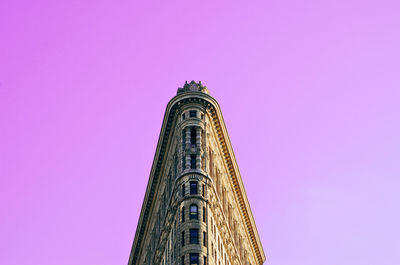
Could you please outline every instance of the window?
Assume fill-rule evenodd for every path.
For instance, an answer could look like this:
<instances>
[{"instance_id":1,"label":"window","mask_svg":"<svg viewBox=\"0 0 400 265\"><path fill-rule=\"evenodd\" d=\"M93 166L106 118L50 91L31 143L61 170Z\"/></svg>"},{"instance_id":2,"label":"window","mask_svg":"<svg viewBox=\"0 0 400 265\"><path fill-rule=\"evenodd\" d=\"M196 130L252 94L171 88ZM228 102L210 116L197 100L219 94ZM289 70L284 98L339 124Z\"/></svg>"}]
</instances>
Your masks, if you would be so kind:
<instances>
[{"instance_id":1,"label":"window","mask_svg":"<svg viewBox=\"0 0 400 265\"><path fill-rule=\"evenodd\" d=\"M205 197L205 184L203 184L202 187L202 196Z\"/></svg>"},{"instance_id":2,"label":"window","mask_svg":"<svg viewBox=\"0 0 400 265\"><path fill-rule=\"evenodd\" d=\"M184 260L184 256L182 256L181 259L181 265L184 265L185 264Z\"/></svg>"},{"instance_id":3,"label":"window","mask_svg":"<svg viewBox=\"0 0 400 265\"><path fill-rule=\"evenodd\" d=\"M184 246L185 244L185 233L183 230L182 232L181 245Z\"/></svg>"},{"instance_id":4,"label":"window","mask_svg":"<svg viewBox=\"0 0 400 265\"><path fill-rule=\"evenodd\" d=\"M182 184L182 197L186 196L185 195L185 184Z\"/></svg>"},{"instance_id":5,"label":"window","mask_svg":"<svg viewBox=\"0 0 400 265\"><path fill-rule=\"evenodd\" d=\"M196 155L192 155L190 156L191 160L191 169L196 169Z\"/></svg>"},{"instance_id":6,"label":"window","mask_svg":"<svg viewBox=\"0 0 400 265\"><path fill-rule=\"evenodd\" d=\"M201 119L204 119L204 114L201 114Z\"/></svg>"},{"instance_id":7,"label":"window","mask_svg":"<svg viewBox=\"0 0 400 265\"><path fill-rule=\"evenodd\" d=\"M206 241L207 243L206 236L206 232L203 232L203 246L206 246Z\"/></svg>"},{"instance_id":8,"label":"window","mask_svg":"<svg viewBox=\"0 0 400 265\"><path fill-rule=\"evenodd\" d=\"M189 230L190 234L190 244L199 244L199 230L197 229L191 229Z\"/></svg>"},{"instance_id":9,"label":"window","mask_svg":"<svg viewBox=\"0 0 400 265\"><path fill-rule=\"evenodd\" d=\"M203 264L206 265L207 265L207 257L205 255L204 258Z\"/></svg>"},{"instance_id":10,"label":"window","mask_svg":"<svg viewBox=\"0 0 400 265\"><path fill-rule=\"evenodd\" d=\"M182 116L182 120L185 120L185 113L183 113Z\"/></svg>"},{"instance_id":11,"label":"window","mask_svg":"<svg viewBox=\"0 0 400 265\"><path fill-rule=\"evenodd\" d=\"M192 204L190 207L190 217L191 221L193 219L198 219L198 208L196 204Z\"/></svg>"},{"instance_id":12,"label":"window","mask_svg":"<svg viewBox=\"0 0 400 265\"><path fill-rule=\"evenodd\" d=\"M186 167L186 164L185 157L182 157L182 171L185 171Z\"/></svg>"},{"instance_id":13,"label":"window","mask_svg":"<svg viewBox=\"0 0 400 265\"><path fill-rule=\"evenodd\" d=\"M197 181L191 181L190 184L190 193L191 195L195 195L198 194L198 190L197 185L198 184Z\"/></svg>"},{"instance_id":14,"label":"window","mask_svg":"<svg viewBox=\"0 0 400 265\"><path fill-rule=\"evenodd\" d=\"M203 222L206 222L206 209L207 208L203 207Z\"/></svg>"},{"instance_id":15,"label":"window","mask_svg":"<svg viewBox=\"0 0 400 265\"><path fill-rule=\"evenodd\" d=\"M191 117L196 117L197 115L197 111L190 111L189 114L190 117L193 118Z\"/></svg>"},{"instance_id":16,"label":"window","mask_svg":"<svg viewBox=\"0 0 400 265\"><path fill-rule=\"evenodd\" d=\"M193 127L192 129L191 127L190 138L191 147L195 147L196 145L196 128Z\"/></svg>"},{"instance_id":17,"label":"window","mask_svg":"<svg viewBox=\"0 0 400 265\"><path fill-rule=\"evenodd\" d=\"M199 254L197 253L190 253L190 264L193 265L199 265Z\"/></svg>"},{"instance_id":18,"label":"window","mask_svg":"<svg viewBox=\"0 0 400 265\"><path fill-rule=\"evenodd\" d=\"M186 222L185 221L185 207L182 207L181 220L182 223Z\"/></svg>"}]
</instances>

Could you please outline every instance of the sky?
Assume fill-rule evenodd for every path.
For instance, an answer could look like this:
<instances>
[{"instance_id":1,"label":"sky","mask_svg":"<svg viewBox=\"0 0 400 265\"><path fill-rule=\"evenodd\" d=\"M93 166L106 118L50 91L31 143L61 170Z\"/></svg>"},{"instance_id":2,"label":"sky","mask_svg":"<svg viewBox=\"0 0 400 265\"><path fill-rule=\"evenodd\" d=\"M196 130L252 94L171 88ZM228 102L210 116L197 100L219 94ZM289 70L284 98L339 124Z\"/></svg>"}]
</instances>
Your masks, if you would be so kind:
<instances>
[{"instance_id":1,"label":"sky","mask_svg":"<svg viewBox=\"0 0 400 265\"><path fill-rule=\"evenodd\" d=\"M220 104L267 259L266 265L400 265L400 29L400 2L396 0L313 0L215 1L175 0L165 1L73 0L65 1L35 0L0 0L0 265L76 265L85 264L108 265L127 264L153 159L166 105L186 80L202 81Z\"/></svg>"}]
</instances>

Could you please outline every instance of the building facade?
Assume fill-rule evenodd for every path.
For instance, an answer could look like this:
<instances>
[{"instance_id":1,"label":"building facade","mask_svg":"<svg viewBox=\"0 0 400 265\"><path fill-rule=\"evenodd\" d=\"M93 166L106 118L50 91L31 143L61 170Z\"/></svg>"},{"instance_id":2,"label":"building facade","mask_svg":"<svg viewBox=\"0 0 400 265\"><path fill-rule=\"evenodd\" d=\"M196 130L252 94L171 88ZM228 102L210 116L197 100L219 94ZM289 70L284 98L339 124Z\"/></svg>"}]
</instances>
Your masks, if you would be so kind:
<instances>
[{"instance_id":1,"label":"building facade","mask_svg":"<svg viewBox=\"0 0 400 265\"><path fill-rule=\"evenodd\" d=\"M167 106L146 192L128 264L129 265L260 265L265 261L264 253L249 205L220 108L216 100L209 95L208 89L201 84L193 81L179 88L175 97L171 99Z\"/></svg>"}]
</instances>

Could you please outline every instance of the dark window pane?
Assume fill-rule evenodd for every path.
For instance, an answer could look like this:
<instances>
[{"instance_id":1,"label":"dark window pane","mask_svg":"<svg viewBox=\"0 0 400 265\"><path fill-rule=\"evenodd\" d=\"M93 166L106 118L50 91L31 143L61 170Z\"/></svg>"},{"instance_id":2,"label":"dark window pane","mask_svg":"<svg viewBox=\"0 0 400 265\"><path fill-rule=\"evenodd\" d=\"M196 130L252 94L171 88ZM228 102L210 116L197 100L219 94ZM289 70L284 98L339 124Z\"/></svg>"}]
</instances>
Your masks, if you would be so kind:
<instances>
[{"instance_id":1,"label":"dark window pane","mask_svg":"<svg viewBox=\"0 0 400 265\"><path fill-rule=\"evenodd\" d=\"M197 253L191 253L190 256L190 264L193 265L199 265L199 254Z\"/></svg>"},{"instance_id":2,"label":"dark window pane","mask_svg":"<svg viewBox=\"0 0 400 265\"><path fill-rule=\"evenodd\" d=\"M182 223L185 222L185 207L182 207L181 220Z\"/></svg>"},{"instance_id":3,"label":"dark window pane","mask_svg":"<svg viewBox=\"0 0 400 265\"><path fill-rule=\"evenodd\" d=\"M190 117L196 117L197 115L197 111L190 111L189 113Z\"/></svg>"},{"instance_id":4,"label":"dark window pane","mask_svg":"<svg viewBox=\"0 0 400 265\"><path fill-rule=\"evenodd\" d=\"M192 155L190 156L191 158L191 169L196 169L196 155Z\"/></svg>"},{"instance_id":5,"label":"dark window pane","mask_svg":"<svg viewBox=\"0 0 400 265\"><path fill-rule=\"evenodd\" d=\"M190 184L190 193L191 195L195 195L198 194L197 182L195 181L191 181Z\"/></svg>"},{"instance_id":6,"label":"dark window pane","mask_svg":"<svg viewBox=\"0 0 400 265\"><path fill-rule=\"evenodd\" d=\"M185 234L183 230L182 232L181 245L184 246L185 244Z\"/></svg>"},{"instance_id":7,"label":"dark window pane","mask_svg":"<svg viewBox=\"0 0 400 265\"><path fill-rule=\"evenodd\" d=\"M190 138L190 142L192 147L195 147L196 145L196 129L194 128L191 129Z\"/></svg>"},{"instance_id":8,"label":"dark window pane","mask_svg":"<svg viewBox=\"0 0 400 265\"><path fill-rule=\"evenodd\" d=\"M192 229L188 230L190 231L190 244L199 244L199 233L198 235L199 230L197 229Z\"/></svg>"},{"instance_id":9,"label":"dark window pane","mask_svg":"<svg viewBox=\"0 0 400 265\"><path fill-rule=\"evenodd\" d=\"M182 184L182 197L186 196L185 195L185 184Z\"/></svg>"}]
</instances>

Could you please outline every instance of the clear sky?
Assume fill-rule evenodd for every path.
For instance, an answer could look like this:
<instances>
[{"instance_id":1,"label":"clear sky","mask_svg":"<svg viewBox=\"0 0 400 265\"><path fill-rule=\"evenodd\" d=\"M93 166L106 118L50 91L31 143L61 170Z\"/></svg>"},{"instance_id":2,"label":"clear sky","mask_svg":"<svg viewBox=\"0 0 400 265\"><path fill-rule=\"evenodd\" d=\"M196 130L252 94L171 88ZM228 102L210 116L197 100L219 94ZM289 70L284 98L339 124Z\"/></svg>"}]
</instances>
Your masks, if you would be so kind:
<instances>
[{"instance_id":1,"label":"clear sky","mask_svg":"<svg viewBox=\"0 0 400 265\"><path fill-rule=\"evenodd\" d=\"M115 265L127 263L166 105L186 80L201 80L220 103L255 219L267 257L267 265L400 265L400 253L400 2L396 0L348 0L180 1L0 0L0 265Z\"/></svg>"}]
</instances>

